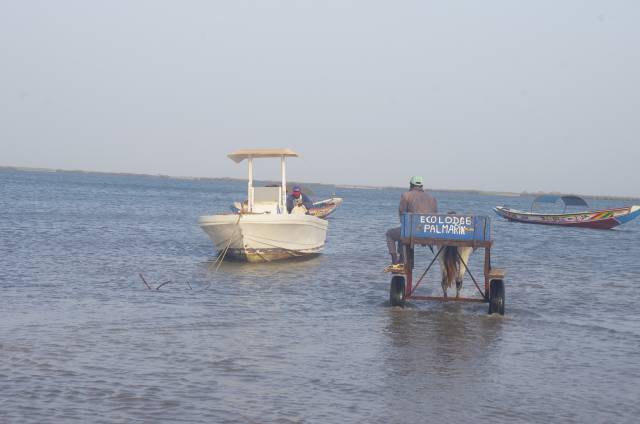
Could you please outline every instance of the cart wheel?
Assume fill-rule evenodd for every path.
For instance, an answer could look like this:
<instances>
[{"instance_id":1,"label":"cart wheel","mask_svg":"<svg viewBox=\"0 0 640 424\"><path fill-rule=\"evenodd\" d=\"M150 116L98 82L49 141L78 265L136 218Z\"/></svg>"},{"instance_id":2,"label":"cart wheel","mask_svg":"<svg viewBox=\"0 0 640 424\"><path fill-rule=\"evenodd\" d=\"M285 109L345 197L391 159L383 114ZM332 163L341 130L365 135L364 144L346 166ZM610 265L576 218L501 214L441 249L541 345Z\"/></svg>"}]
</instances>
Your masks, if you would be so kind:
<instances>
[{"instance_id":1,"label":"cart wheel","mask_svg":"<svg viewBox=\"0 0 640 424\"><path fill-rule=\"evenodd\" d=\"M498 313L504 316L505 296L504 284L503 280L496 279L490 281L489 308L489 314Z\"/></svg>"},{"instance_id":2,"label":"cart wheel","mask_svg":"<svg viewBox=\"0 0 640 424\"><path fill-rule=\"evenodd\" d=\"M405 286L405 278L402 276L396 276L398 275L392 277L390 287L390 302L391 306L401 306L404 304Z\"/></svg>"}]
</instances>

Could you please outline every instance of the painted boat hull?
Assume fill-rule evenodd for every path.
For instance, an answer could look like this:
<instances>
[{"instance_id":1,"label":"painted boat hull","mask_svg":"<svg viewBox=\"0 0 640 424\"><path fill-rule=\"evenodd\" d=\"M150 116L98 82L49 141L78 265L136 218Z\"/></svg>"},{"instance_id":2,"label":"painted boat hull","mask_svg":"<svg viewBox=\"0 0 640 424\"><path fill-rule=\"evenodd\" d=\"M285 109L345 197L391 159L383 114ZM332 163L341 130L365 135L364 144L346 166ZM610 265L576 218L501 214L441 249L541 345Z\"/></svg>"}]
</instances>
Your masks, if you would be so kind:
<instances>
[{"instance_id":1,"label":"painted boat hull","mask_svg":"<svg viewBox=\"0 0 640 424\"><path fill-rule=\"evenodd\" d=\"M320 254L324 247L329 222L313 216L300 214L230 214L228 215L212 215L200 217L199 224L212 241L216 249L220 253L227 249L225 259L252 262L268 262L276 260L295 258Z\"/></svg>"},{"instance_id":2,"label":"painted boat hull","mask_svg":"<svg viewBox=\"0 0 640 424\"><path fill-rule=\"evenodd\" d=\"M313 206L309 211L310 214L319 218L325 219L334 212L340 205L343 201L343 198L332 198L317 202L314 203Z\"/></svg>"},{"instance_id":3,"label":"painted boat hull","mask_svg":"<svg viewBox=\"0 0 640 424\"><path fill-rule=\"evenodd\" d=\"M640 205L628 206L630 207L617 208L595 211L586 211L574 213L552 214L545 214L528 212L499 206L493 208L496 214L510 221L533 224L602 229L611 229L630 221L640 215Z\"/></svg>"}]
</instances>

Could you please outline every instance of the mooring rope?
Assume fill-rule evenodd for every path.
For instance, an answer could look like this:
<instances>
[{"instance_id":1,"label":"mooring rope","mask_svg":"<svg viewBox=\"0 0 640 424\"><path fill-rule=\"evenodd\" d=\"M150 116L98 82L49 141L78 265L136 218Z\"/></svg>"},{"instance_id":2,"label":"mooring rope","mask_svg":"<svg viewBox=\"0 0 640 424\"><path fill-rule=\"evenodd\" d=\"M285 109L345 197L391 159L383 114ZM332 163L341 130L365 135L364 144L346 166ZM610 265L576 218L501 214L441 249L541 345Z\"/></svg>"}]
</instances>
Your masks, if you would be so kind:
<instances>
[{"instance_id":1,"label":"mooring rope","mask_svg":"<svg viewBox=\"0 0 640 424\"><path fill-rule=\"evenodd\" d=\"M235 224L234 223L235 227L231 235L225 248L222 252L222 254L218 256L212 265L212 266L217 264L216 268L215 268L214 272L217 272L225 258L231 244L234 238L236 232L239 227L239 223L242 216L242 215L241 211L238 216L238 218Z\"/></svg>"}]
</instances>

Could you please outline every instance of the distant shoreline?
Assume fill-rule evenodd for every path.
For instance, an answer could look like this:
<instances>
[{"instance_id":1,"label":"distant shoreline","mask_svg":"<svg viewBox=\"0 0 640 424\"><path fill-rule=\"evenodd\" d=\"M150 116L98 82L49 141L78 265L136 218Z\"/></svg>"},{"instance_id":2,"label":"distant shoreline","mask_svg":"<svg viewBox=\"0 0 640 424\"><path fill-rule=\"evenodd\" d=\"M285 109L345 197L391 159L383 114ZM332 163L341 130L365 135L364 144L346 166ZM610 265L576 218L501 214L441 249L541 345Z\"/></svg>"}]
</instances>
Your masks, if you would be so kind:
<instances>
[{"instance_id":1,"label":"distant shoreline","mask_svg":"<svg viewBox=\"0 0 640 424\"><path fill-rule=\"evenodd\" d=\"M78 173L117 176L139 176L161 178L166 178L180 180L209 181L245 181L247 179L226 177L198 177L174 176L159 174L151 174L124 172L112 172L46 168L17 166L0 166L0 170L52 173ZM598 200L640 200L640 197L628 196L598 195L587 195L572 193L544 192L528 192L524 191L520 193L500 191L493 191L469 189L443 189L429 188L429 191L440 193L452 193L469 194L493 196L516 197L532 197L544 194L562 195L569 194L574 194L587 199ZM339 184L330 184L314 182L307 182L308 185L318 185L331 186L336 188L351 189L381 190L386 189L396 189L400 190L406 188L398 186L375 186L361 185Z\"/></svg>"}]
</instances>

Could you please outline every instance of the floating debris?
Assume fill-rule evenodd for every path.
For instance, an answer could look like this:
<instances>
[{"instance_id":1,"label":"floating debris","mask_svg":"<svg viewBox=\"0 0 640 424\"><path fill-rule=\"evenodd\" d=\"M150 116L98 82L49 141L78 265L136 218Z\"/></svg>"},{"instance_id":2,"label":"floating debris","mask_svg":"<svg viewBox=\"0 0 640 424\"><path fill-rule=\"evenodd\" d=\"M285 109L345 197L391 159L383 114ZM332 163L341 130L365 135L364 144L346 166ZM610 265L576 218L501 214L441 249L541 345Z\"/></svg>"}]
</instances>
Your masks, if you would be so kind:
<instances>
[{"instance_id":1,"label":"floating debris","mask_svg":"<svg viewBox=\"0 0 640 424\"><path fill-rule=\"evenodd\" d=\"M142 273L139 273L140 278L148 289L149 290L153 290L152 288L147 282ZM158 285L155 290L158 291L165 285L173 282L172 280L168 280ZM189 288L189 290L192 290L192 287L189 281L185 281L185 283Z\"/></svg>"}]
</instances>

